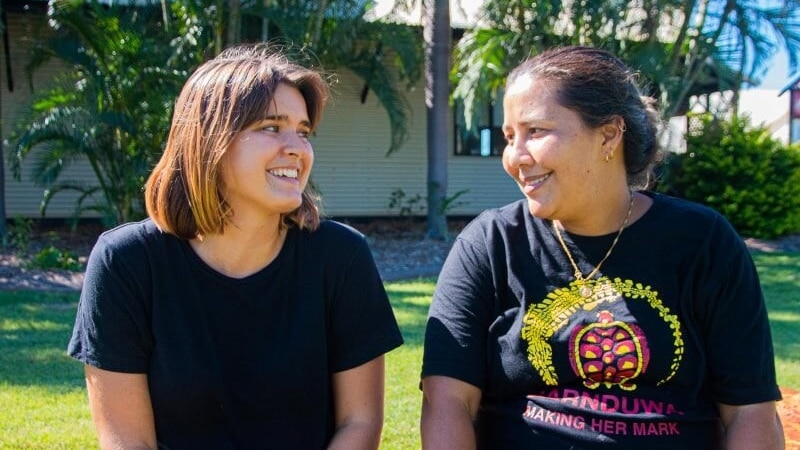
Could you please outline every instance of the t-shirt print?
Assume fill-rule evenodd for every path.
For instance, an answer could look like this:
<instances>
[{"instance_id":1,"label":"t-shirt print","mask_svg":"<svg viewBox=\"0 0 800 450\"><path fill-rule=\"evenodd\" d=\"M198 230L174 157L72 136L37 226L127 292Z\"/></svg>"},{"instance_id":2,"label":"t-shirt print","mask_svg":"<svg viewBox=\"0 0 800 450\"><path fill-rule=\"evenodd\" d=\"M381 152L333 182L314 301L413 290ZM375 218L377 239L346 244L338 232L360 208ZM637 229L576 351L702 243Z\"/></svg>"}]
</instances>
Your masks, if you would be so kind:
<instances>
[{"instance_id":1,"label":"t-shirt print","mask_svg":"<svg viewBox=\"0 0 800 450\"><path fill-rule=\"evenodd\" d=\"M605 434L646 435L680 434L679 424L669 417L683 414L676 405L637 393L639 379L646 377L648 386L661 386L674 377L680 367L684 350L683 334L679 318L662 302L657 291L634 281L602 277L596 280L572 281L569 286L550 292L544 300L531 302L523 319L522 338L527 344L527 358L548 388L528 395L527 409L521 413L526 421L541 421L540 425L560 427L564 426L579 430L589 426ZM653 346L658 348L658 362L654 357ZM558 402L567 409L553 408Z\"/></svg>"}]
</instances>

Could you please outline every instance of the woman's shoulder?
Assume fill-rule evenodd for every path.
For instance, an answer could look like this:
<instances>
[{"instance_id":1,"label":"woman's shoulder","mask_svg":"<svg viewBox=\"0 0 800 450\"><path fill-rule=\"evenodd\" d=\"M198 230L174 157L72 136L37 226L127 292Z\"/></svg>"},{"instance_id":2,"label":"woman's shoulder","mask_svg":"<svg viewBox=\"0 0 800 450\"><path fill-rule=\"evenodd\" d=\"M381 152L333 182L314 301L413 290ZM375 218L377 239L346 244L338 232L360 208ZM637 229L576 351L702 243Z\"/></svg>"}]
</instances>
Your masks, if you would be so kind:
<instances>
[{"instance_id":1,"label":"woman's shoulder","mask_svg":"<svg viewBox=\"0 0 800 450\"><path fill-rule=\"evenodd\" d=\"M530 212L527 201L523 199L503 206L484 210L464 227L457 237L455 242L475 248L494 249L510 247L529 240L528 234L533 233L542 226L542 220L534 217Z\"/></svg>"},{"instance_id":2,"label":"woman's shoulder","mask_svg":"<svg viewBox=\"0 0 800 450\"><path fill-rule=\"evenodd\" d=\"M95 247L117 251L148 247L158 242L170 238L170 235L160 230L152 220L148 218L141 221L125 223L105 231L99 236Z\"/></svg>"},{"instance_id":3,"label":"woman's shoulder","mask_svg":"<svg viewBox=\"0 0 800 450\"><path fill-rule=\"evenodd\" d=\"M371 252L366 236L350 225L330 219L323 219L316 230L300 229L294 228L291 232L293 237L287 241L289 251L286 254L291 254L304 260L309 259L323 267L336 269L334 272L349 266L352 261L362 261L371 258Z\"/></svg>"},{"instance_id":4,"label":"woman's shoulder","mask_svg":"<svg viewBox=\"0 0 800 450\"><path fill-rule=\"evenodd\" d=\"M300 230L298 233L301 240L313 245L321 245L328 248L335 247L351 247L361 245L366 243L366 239L365 235L350 225L335 220L327 219L322 219L317 229L312 231L308 230Z\"/></svg>"},{"instance_id":5,"label":"woman's shoulder","mask_svg":"<svg viewBox=\"0 0 800 450\"><path fill-rule=\"evenodd\" d=\"M335 237L347 239L360 240L364 239L364 234L352 226L342 222L330 219L322 219L318 229L311 233L313 235L315 234L321 237Z\"/></svg>"},{"instance_id":6,"label":"woman's shoulder","mask_svg":"<svg viewBox=\"0 0 800 450\"><path fill-rule=\"evenodd\" d=\"M484 235L491 233L499 233L503 234L510 230L525 229L527 222L539 220L532 216L529 211L527 203L524 199L498 207L487 209L483 211L471 221L464 229L467 235L477 233Z\"/></svg>"},{"instance_id":7,"label":"woman's shoulder","mask_svg":"<svg viewBox=\"0 0 800 450\"><path fill-rule=\"evenodd\" d=\"M523 199L502 206L486 209L479 213L467 226L498 226L502 227L517 224L525 220L530 215L528 211L527 202Z\"/></svg>"},{"instance_id":8,"label":"woman's shoulder","mask_svg":"<svg viewBox=\"0 0 800 450\"><path fill-rule=\"evenodd\" d=\"M724 215L709 206L693 201L658 193L649 192L645 194L653 199L653 206L646 216L643 225L651 230L655 228L659 229L661 233L679 237L684 241L696 240L708 244L716 243L716 245L740 245L741 238L733 226Z\"/></svg>"},{"instance_id":9,"label":"woman's shoulder","mask_svg":"<svg viewBox=\"0 0 800 450\"><path fill-rule=\"evenodd\" d=\"M665 219L674 225L684 223L688 226L696 226L700 224L705 225L720 221L725 221L724 216L717 211L710 207L697 202L656 192L642 192L653 200L652 216L657 216L658 220Z\"/></svg>"}]
</instances>

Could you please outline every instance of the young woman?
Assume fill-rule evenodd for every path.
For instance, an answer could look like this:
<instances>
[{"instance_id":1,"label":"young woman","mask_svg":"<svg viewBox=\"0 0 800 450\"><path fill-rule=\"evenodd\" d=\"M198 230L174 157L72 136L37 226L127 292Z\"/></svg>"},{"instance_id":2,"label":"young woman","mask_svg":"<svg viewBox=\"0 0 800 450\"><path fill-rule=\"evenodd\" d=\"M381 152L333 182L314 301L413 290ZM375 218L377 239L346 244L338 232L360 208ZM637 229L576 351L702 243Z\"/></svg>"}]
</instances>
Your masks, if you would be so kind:
<instances>
[{"instance_id":1,"label":"young woman","mask_svg":"<svg viewBox=\"0 0 800 450\"><path fill-rule=\"evenodd\" d=\"M320 219L317 201L308 183L315 156L308 138L318 125L329 93L320 74L289 62L286 57L262 45L231 48L198 68L186 83L176 103L172 125L164 154L147 181L145 195L149 219L121 226L102 235L90 255L69 354L86 364L86 383L93 418L102 448L232 448L377 449L383 422L383 354L403 343L367 243L361 234L341 224Z\"/></svg>"},{"instance_id":2,"label":"young woman","mask_svg":"<svg viewBox=\"0 0 800 450\"><path fill-rule=\"evenodd\" d=\"M502 166L523 192L524 200L483 213L459 235L440 275L429 315L424 348L422 434L425 449L713 449L782 449L782 430L774 405L780 394L776 383L772 345L764 302L755 268L742 240L723 217L704 206L638 189L646 185L656 154L656 115L635 84L632 71L606 51L583 47L567 47L544 52L522 63L508 77L504 102L504 131L507 141Z\"/></svg>"}]
</instances>

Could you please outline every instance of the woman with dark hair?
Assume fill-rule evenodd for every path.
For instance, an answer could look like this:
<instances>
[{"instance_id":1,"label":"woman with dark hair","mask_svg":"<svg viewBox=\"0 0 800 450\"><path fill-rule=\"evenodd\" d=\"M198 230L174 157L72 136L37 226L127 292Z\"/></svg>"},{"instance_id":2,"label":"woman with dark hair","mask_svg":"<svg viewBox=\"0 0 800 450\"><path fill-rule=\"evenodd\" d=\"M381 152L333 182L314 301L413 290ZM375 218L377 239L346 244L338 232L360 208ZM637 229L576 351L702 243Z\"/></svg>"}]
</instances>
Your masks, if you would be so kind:
<instances>
[{"instance_id":1,"label":"woman with dark hair","mask_svg":"<svg viewBox=\"0 0 800 450\"><path fill-rule=\"evenodd\" d=\"M187 81L178 99L165 151L146 183L145 198L149 219L111 229L100 237L90 256L69 354L84 363L91 412L102 448L304 448L375 449L379 444L383 420L384 354L403 342L365 238L350 227L320 219L318 200L308 182L314 159L309 137L318 125L329 94L321 74L293 63L266 45L234 47L200 66Z\"/></svg>"},{"instance_id":2,"label":"woman with dark hair","mask_svg":"<svg viewBox=\"0 0 800 450\"><path fill-rule=\"evenodd\" d=\"M692 449L783 449L783 434L774 403L781 397L776 381L772 344L762 292L753 262L742 240L723 217L707 207L644 190L657 157L657 119L652 100L642 97L633 72L617 58L602 50L584 47L568 47L549 50L522 63L507 77L503 130L507 140L502 166L523 192L524 200L482 213L459 235L439 277L427 324L422 373L423 405L421 426L424 449Z\"/></svg>"}]
</instances>

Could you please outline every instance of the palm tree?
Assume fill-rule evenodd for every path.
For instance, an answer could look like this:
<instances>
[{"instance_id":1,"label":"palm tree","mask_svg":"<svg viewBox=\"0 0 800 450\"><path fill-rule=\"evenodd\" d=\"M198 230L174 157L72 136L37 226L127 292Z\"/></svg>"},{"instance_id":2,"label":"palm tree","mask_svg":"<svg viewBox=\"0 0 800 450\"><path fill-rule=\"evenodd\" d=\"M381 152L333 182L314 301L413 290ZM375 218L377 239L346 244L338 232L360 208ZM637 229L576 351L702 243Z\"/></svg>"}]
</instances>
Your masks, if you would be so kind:
<instances>
[{"instance_id":1,"label":"palm tree","mask_svg":"<svg viewBox=\"0 0 800 450\"><path fill-rule=\"evenodd\" d=\"M451 32L448 0L423 0L423 22L425 45L425 75L426 81L425 96L427 115L427 154L428 160L427 237L443 240L448 238L448 232L444 208L448 185L447 168L448 141L446 133L441 132L448 127L449 100L450 94L448 75L450 68Z\"/></svg>"},{"instance_id":2,"label":"palm tree","mask_svg":"<svg viewBox=\"0 0 800 450\"><path fill-rule=\"evenodd\" d=\"M21 126L10 161L15 178L21 176L23 160L32 155L35 159L33 179L45 188L41 209L44 215L52 197L64 191L78 192L75 218L87 211L98 212L106 224L112 225L143 216L142 189L145 178L161 151L169 121L172 101L184 77L184 72L165 68L169 47L148 13L158 13L157 9L138 8L135 12L125 8L104 6L96 2L52 2L48 14L56 33L35 55L28 69L32 71L50 58L59 58L74 69L52 87L38 96L31 115ZM89 162L98 184L87 185L61 179L64 168L79 160Z\"/></svg>"},{"instance_id":3,"label":"palm tree","mask_svg":"<svg viewBox=\"0 0 800 450\"><path fill-rule=\"evenodd\" d=\"M361 77L388 112L392 133L387 153L396 152L407 138L411 111L403 90L417 81L421 72L420 37L417 30L403 25L375 23L364 18L372 3L364 0L345 0L318 2L291 0L175 0L154 0L149 4L127 7L101 5L97 0L70 2L51 2L49 22L55 25L56 35L41 48L30 65L31 72L49 58L59 58L74 67L72 72L38 99L30 117L20 128L10 160L15 177L20 178L24 159L36 156L33 178L45 188L42 209L43 215L51 198L63 191L78 191L76 218L88 210L98 211L109 225L143 216L141 186L165 140L173 100L188 74L201 62L239 40L247 18L257 18L269 29L259 30L259 35L269 34L308 51L297 53L308 58L304 63L348 68ZM98 181L95 185L83 185L62 179L63 170L78 159L88 161Z\"/></svg>"},{"instance_id":4,"label":"palm tree","mask_svg":"<svg viewBox=\"0 0 800 450\"><path fill-rule=\"evenodd\" d=\"M422 70L421 37L416 29L404 25L371 21L366 19L374 2L362 0L254 0L243 2L229 0L227 10L221 0L213 4L211 0L176 0L170 4L179 26L179 37L172 42L178 52L191 53L191 49L199 47L206 50L200 54L218 53L221 45L228 45L235 42L220 43L219 39L209 40L209 36L222 36L224 27L244 27L248 18L258 19L259 29L250 35L257 39L267 35L272 40L283 42L289 47L305 49L294 56L307 59L299 62L309 65L321 65L332 68L342 67L351 70L365 83L364 97L371 90L388 114L392 135L387 145L387 155L397 151L407 139L411 120L411 109L404 91L419 80ZM241 20L223 21L225 16L231 18L240 13ZM241 9L237 12L229 6L234 4ZM227 36L238 34L228 30Z\"/></svg>"},{"instance_id":5,"label":"palm tree","mask_svg":"<svg viewBox=\"0 0 800 450\"><path fill-rule=\"evenodd\" d=\"M729 84L720 87L732 90L736 96L742 84L758 85L760 76L764 74L773 55L782 47L788 50L790 69L795 70L800 64L800 0L785 0L781 2L770 2L747 0L726 1L718 0L705 0L686 4L688 8L691 4L696 26L688 28L684 35L697 35L697 38L683 38L689 49L685 58L675 49L670 56L675 63L682 60L683 64L673 64L677 71L689 67L699 68L688 72L676 85L684 85L682 89L672 85L670 108L664 115L668 117L680 110L680 105L684 104L695 82L702 82L702 75L710 71L723 80L727 77Z\"/></svg>"},{"instance_id":6,"label":"palm tree","mask_svg":"<svg viewBox=\"0 0 800 450\"><path fill-rule=\"evenodd\" d=\"M742 82L757 83L757 75L763 72L772 54L782 45L789 51L791 68L796 68L800 59L800 0L783 0L782 5L749 0L651 0L631 3L618 0L579 2L535 2L531 0L489 0L484 7L485 26L468 31L456 47L453 74L455 100L464 104L467 125L472 123L476 107L495 97L509 70L526 57L550 46L576 44L599 46L613 51L638 70L649 83L653 94L661 97L662 114L666 119L685 110L690 95L717 90L738 90Z\"/></svg>"},{"instance_id":7,"label":"palm tree","mask_svg":"<svg viewBox=\"0 0 800 450\"><path fill-rule=\"evenodd\" d=\"M268 17L278 35L292 42L302 44L326 67L343 67L352 71L365 83L364 96L371 90L388 114L391 130L391 137L387 149L387 155L397 151L408 138L411 116L411 108L405 93L406 89L416 84L422 73L421 37L416 29L404 25L366 20L368 13L373 6L372 2L361 0L332 0L319 2L303 0L273 1L273 6L259 10L253 8L248 11L260 17Z\"/></svg>"},{"instance_id":8,"label":"palm tree","mask_svg":"<svg viewBox=\"0 0 800 450\"><path fill-rule=\"evenodd\" d=\"M0 244L5 245L7 237L6 216L5 191L5 158L3 146L2 126L3 122L1 112L0 115ZM2 8L2 4L0 4L0 33L2 34L6 57L8 58L8 46L7 48L8 38L6 27L7 20L5 12ZM2 95L0 95L0 106L2 103ZM8 59L6 59L6 64L8 69Z\"/></svg>"}]
</instances>

